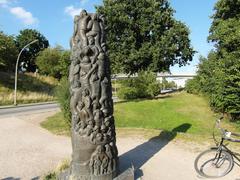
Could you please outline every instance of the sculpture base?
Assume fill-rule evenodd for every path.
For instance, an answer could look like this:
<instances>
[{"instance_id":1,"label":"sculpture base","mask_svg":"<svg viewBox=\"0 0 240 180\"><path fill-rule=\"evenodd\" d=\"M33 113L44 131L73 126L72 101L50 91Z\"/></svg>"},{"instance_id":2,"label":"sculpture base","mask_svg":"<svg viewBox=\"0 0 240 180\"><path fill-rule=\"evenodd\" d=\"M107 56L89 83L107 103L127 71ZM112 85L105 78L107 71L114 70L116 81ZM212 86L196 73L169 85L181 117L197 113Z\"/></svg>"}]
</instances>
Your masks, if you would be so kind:
<instances>
[{"instance_id":1,"label":"sculpture base","mask_svg":"<svg viewBox=\"0 0 240 180\"><path fill-rule=\"evenodd\" d=\"M68 169L58 175L57 179L60 180L134 180L134 168L132 167L130 168L129 168L125 171L116 177L114 178L112 174L108 175L96 176L82 176L74 177L71 175L70 174L70 170Z\"/></svg>"}]
</instances>

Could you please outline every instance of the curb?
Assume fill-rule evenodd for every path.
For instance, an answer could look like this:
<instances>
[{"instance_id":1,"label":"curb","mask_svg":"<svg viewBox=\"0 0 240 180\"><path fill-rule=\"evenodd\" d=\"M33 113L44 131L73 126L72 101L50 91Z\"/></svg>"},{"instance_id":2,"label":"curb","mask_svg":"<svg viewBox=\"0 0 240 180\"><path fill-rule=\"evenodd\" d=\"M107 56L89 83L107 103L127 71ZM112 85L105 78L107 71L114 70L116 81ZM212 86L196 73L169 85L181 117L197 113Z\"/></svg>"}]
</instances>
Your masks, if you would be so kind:
<instances>
[{"instance_id":1,"label":"curb","mask_svg":"<svg viewBox=\"0 0 240 180\"><path fill-rule=\"evenodd\" d=\"M14 106L15 105L1 106L0 105L0 110L3 109L15 108L22 107L34 106L41 105L54 104L58 104L58 102L56 101L52 101L48 102L42 102L36 103L22 104Z\"/></svg>"}]
</instances>

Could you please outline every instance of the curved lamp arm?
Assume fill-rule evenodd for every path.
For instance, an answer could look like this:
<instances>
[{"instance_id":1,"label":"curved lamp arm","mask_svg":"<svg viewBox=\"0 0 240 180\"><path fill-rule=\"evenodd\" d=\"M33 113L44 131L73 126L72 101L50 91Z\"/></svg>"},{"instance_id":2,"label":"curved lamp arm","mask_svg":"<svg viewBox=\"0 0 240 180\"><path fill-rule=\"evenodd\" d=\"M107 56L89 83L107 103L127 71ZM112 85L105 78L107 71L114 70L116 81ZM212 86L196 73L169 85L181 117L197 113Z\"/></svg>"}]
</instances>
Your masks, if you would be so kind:
<instances>
[{"instance_id":1,"label":"curved lamp arm","mask_svg":"<svg viewBox=\"0 0 240 180\"><path fill-rule=\"evenodd\" d=\"M15 72L15 81L14 96L14 104L16 107L17 103L17 75L18 71L17 73L18 67L18 65L20 57L24 49L30 45L38 41L37 39L29 43L23 47L18 55L16 63Z\"/></svg>"}]
</instances>

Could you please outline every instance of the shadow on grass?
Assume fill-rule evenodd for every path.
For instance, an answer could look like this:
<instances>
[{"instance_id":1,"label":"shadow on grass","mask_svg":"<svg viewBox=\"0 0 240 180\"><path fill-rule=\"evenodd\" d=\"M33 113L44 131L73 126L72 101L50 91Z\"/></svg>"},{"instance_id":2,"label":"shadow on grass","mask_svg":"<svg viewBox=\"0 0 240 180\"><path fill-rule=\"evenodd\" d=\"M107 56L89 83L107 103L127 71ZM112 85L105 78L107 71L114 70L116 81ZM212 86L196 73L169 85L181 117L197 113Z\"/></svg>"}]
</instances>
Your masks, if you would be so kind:
<instances>
[{"instance_id":1,"label":"shadow on grass","mask_svg":"<svg viewBox=\"0 0 240 180\"><path fill-rule=\"evenodd\" d=\"M22 74L18 74L18 90L23 91L40 92L44 92L50 95L53 95L53 90L55 86L51 84L44 82L37 78L27 75ZM0 85L2 85L7 88L12 89L14 89L14 85L15 77L14 73L10 73L0 72L0 77L1 77L0 81Z\"/></svg>"},{"instance_id":2,"label":"shadow on grass","mask_svg":"<svg viewBox=\"0 0 240 180\"><path fill-rule=\"evenodd\" d=\"M187 123L185 123L181 125L177 127L176 127L170 131L161 131L161 133L157 136L153 137L146 142L142 144L137 146L133 149L119 156L120 166L120 173L124 172L125 170L133 165L135 170L135 177L136 179L144 175L140 168L150 159L164 147L172 140L175 138L178 132L185 133L191 126L191 124ZM158 167L154 167L152 168L156 168Z\"/></svg>"}]
</instances>

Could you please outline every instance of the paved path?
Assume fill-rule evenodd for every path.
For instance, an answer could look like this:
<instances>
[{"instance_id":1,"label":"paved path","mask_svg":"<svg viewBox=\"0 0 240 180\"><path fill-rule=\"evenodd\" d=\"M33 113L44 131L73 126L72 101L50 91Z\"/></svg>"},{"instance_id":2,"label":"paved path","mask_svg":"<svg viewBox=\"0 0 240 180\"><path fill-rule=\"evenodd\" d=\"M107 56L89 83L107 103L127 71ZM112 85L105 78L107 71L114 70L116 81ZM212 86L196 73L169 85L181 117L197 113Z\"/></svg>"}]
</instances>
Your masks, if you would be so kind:
<instances>
[{"instance_id":1,"label":"paved path","mask_svg":"<svg viewBox=\"0 0 240 180\"><path fill-rule=\"evenodd\" d=\"M0 117L0 179L8 178L8 180L20 178L25 180L36 178L41 175L56 167L65 157L70 157L71 152L71 148L70 139L66 137L57 136L53 135L46 130L39 127L39 122L45 119L46 115L50 115L55 112L48 112L48 113L20 115L16 116L8 117Z\"/></svg>"},{"instance_id":2,"label":"paved path","mask_svg":"<svg viewBox=\"0 0 240 180\"><path fill-rule=\"evenodd\" d=\"M37 113L16 115L5 117L0 116L0 179L10 180L23 179L23 180L36 179L40 176L55 168L63 159L71 157L71 147L70 138L66 137L58 136L53 135L39 126L39 122L46 118L48 116L54 114L54 112L48 112L46 113ZM132 164L136 167L136 177L145 180L195 180L204 179L197 176L193 168L194 159L200 150L204 150L206 147L185 143L172 141L168 142L160 141L157 137L147 140L142 137L136 135L131 137L121 136L117 138L117 143L119 151L121 165L121 169L124 169ZM236 166L233 171L226 177L221 180L234 180L240 177L240 169Z\"/></svg>"},{"instance_id":3,"label":"paved path","mask_svg":"<svg viewBox=\"0 0 240 180\"><path fill-rule=\"evenodd\" d=\"M56 103L35 103L37 104L32 104L16 106L0 106L0 117L3 116L8 116L17 115L25 113L39 112L37 113L44 112L57 110L59 109L59 105Z\"/></svg>"}]
</instances>

